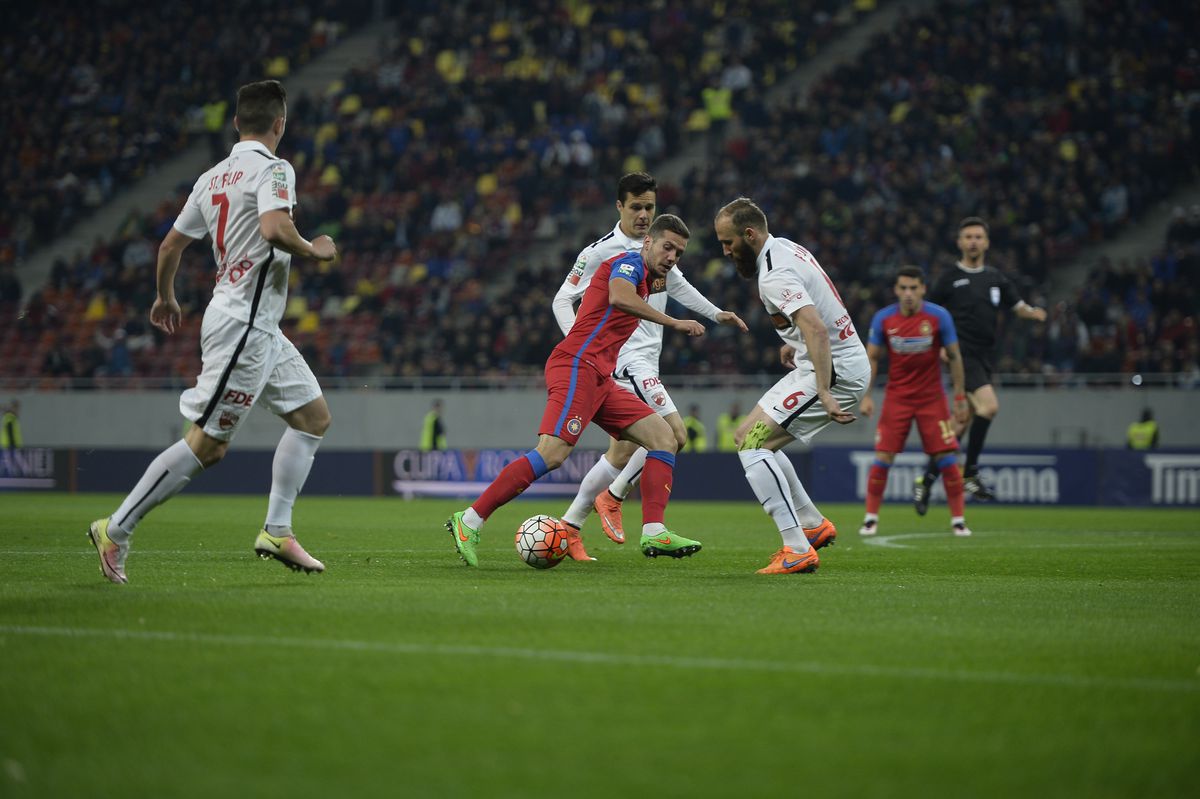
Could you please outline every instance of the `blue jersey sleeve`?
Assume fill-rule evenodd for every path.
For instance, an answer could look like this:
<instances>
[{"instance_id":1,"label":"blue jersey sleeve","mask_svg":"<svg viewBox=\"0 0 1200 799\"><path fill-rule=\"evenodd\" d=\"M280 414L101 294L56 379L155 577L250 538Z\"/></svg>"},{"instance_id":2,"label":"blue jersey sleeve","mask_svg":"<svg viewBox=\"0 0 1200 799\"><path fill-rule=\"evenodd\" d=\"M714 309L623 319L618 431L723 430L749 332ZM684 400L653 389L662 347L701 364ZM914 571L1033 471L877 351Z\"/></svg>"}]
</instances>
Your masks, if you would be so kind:
<instances>
[{"instance_id":1,"label":"blue jersey sleeve","mask_svg":"<svg viewBox=\"0 0 1200 799\"><path fill-rule=\"evenodd\" d=\"M949 312L943 306L929 302L925 302L924 306L927 311L937 319L942 346L947 346L958 342L957 332L952 318Z\"/></svg>"},{"instance_id":2,"label":"blue jersey sleeve","mask_svg":"<svg viewBox=\"0 0 1200 799\"><path fill-rule=\"evenodd\" d=\"M621 278L629 281L636 287L644 280L646 272L644 263L640 254L626 254L613 262L610 272L610 278Z\"/></svg>"},{"instance_id":3,"label":"blue jersey sleeve","mask_svg":"<svg viewBox=\"0 0 1200 799\"><path fill-rule=\"evenodd\" d=\"M886 341L883 330L884 323L884 319L895 311L896 306L893 304L882 309L875 314L871 322L869 333L868 343L873 345L882 347L885 346Z\"/></svg>"}]
</instances>

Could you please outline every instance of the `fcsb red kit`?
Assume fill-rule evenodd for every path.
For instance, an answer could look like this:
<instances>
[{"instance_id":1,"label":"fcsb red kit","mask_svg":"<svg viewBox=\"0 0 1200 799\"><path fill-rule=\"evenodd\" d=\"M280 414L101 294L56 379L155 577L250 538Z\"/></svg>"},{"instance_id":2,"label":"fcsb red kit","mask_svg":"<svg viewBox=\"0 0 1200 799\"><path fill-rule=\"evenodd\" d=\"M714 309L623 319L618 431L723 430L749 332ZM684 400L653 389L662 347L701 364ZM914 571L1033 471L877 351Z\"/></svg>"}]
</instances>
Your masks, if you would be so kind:
<instances>
[{"instance_id":1,"label":"fcsb red kit","mask_svg":"<svg viewBox=\"0 0 1200 799\"><path fill-rule=\"evenodd\" d=\"M609 302L609 280L627 280L635 286L639 296L645 299L649 296L647 271L640 254L625 252L605 261L595 273L585 293L574 325L565 339L555 348L547 362L545 372L548 400L538 432L555 436L572 444L576 443L584 428L593 421L613 436L639 420L654 413L646 403L619 388L612 377L619 351L638 326L640 319L614 308Z\"/></svg>"},{"instance_id":2,"label":"fcsb red kit","mask_svg":"<svg viewBox=\"0 0 1200 799\"><path fill-rule=\"evenodd\" d=\"M869 340L871 344L886 348L889 362L887 387L876 433L876 451L897 453L902 451L912 423L916 422L925 452L930 454L959 448L951 425L949 409L942 384L940 358L940 348L957 342L957 334L950 314L941 306L925 301L913 316L902 315L899 304L892 304L876 313L872 321Z\"/></svg>"}]
</instances>

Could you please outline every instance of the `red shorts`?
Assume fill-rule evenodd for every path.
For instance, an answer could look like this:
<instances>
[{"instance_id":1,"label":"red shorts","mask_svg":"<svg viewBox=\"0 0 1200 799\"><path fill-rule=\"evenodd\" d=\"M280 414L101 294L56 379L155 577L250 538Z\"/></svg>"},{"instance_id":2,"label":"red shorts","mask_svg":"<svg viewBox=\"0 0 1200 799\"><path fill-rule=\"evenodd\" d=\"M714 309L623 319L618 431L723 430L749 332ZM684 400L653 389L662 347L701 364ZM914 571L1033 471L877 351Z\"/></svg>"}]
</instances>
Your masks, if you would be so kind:
<instances>
[{"instance_id":1,"label":"red shorts","mask_svg":"<svg viewBox=\"0 0 1200 799\"><path fill-rule=\"evenodd\" d=\"M958 448L944 394L935 401L925 401L899 400L885 396L875 437L875 451L895 453L902 452L912 423L915 419L924 450L928 454L954 450Z\"/></svg>"},{"instance_id":2,"label":"red shorts","mask_svg":"<svg viewBox=\"0 0 1200 799\"><path fill-rule=\"evenodd\" d=\"M650 407L634 395L619 388L610 375L603 375L587 364L555 351L547 361L545 371L548 399L538 433L552 435L574 445L587 425L593 421L613 437L619 437L622 431L639 420L655 413Z\"/></svg>"}]
</instances>

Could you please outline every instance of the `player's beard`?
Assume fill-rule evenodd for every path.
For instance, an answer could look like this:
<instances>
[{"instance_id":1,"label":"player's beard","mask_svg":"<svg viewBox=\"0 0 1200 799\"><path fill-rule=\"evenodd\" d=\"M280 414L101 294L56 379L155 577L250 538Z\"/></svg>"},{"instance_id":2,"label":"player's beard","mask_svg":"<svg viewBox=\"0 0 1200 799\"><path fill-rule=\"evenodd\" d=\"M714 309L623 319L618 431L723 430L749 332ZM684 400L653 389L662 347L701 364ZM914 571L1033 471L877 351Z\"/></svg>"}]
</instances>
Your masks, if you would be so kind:
<instances>
[{"instance_id":1,"label":"player's beard","mask_svg":"<svg viewBox=\"0 0 1200 799\"><path fill-rule=\"evenodd\" d=\"M735 254L732 258L737 272L740 276L746 279L752 279L756 277L757 273L757 261L748 259L743 260Z\"/></svg>"}]
</instances>

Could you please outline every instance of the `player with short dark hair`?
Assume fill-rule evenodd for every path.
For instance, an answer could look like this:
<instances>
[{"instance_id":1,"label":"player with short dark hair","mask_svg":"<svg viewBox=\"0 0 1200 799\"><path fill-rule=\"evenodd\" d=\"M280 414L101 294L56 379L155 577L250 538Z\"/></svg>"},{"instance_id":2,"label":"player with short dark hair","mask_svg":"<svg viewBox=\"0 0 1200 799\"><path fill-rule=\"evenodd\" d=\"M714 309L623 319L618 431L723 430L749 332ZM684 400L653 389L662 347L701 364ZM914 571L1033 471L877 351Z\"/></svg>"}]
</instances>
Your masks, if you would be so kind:
<instances>
[{"instance_id":1,"label":"player with short dark hair","mask_svg":"<svg viewBox=\"0 0 1200 799\"><path fill-rule=\"evenodd\" d=\"M639 252L622 252L605 261L592 277L568 336L551 352L544 372L549 396L541 421L537 446L505 467L480 497L467 509L454 513L446 523L461 559L469 566L478 566L476 548L484 522L498 508L522 493L531 483L564 463L588 424L594 421L614 437L632 440L648 450L643 479L643 527L640 547L646 556L684 557L699 551L702 544L667 530L662 520L671 489L675 454L680 446L669 424L638 397L617 387L612 375L619 351L643 319L692 336L703 335L704 327L696 321L675 319L648 304L651 281L664 278L685 251L691 233L679 217L669 214L658 217L648 228Z\"/></svg>"},{"instance_id":2,"label":"player with short dark hair","mask_svg":"<svg viewBox=\"0 0 1200 799\"><path fill-rule=\"evenodd\" d=\"M963 474L965 492L977 499L987 501L995 497L981 481L978 472L978 463L990 425L999 411L999 403L992 381L997 320L1001 309L1008 309L1018 317L1040 322L1046 319L1046 310L1031 306L1022 300L1011 280L997 269L984 263L990 243L988 225L982 218L973 216L959 222L957 244L961 257L955 268L947 271L932 285L928 293L929 300L946 308L954 321L960 342L970 414L970 428ZM914 502L917 512L922 515L927 511L930 491L939 471L937 464L931 457L923 477L918 480L914 490ZM968 426L965 420L955 431L960 439Z\"/></svg>"},{"instance_id":3,"label":"player with short dark hair","mask_svg":"<svg viewBox=\"0 0 1200 799\"><path fill-rule=\"evenodd\" d=\"M175 297L174 280L184 250L193 242L210 235L217 267L213 296L204 313L201 334L202 369L195 385L180 396L180 412L192 422L182 439L158 455L113 515L91 522L88 533L99 555L101 574L114 583L127 583L124 567L133 531L146 514L182 490L196 474L222 460L236 431L255 405L262 405L283 419L288 425L276 449L266 519L253 547L261 557L273 557L292 569L319 573L325 566L303 549L292 532L292 508L332 418L319 384L303 357L278 327L287 301L288 274L293 255L331 262L338 254L333 240L324 234L309 242L299 234L291 217L297 194L294 167L275 153L286 126L286 91L277 80L247 84L239 90L235 125L240 135L229 156L200 176L178 217L160 245L157 264L157 296L150 312L151 323L170 335L178 328L183 313Z\"/></svg>"},{"instance_id":4,"label":"player with short dark hair","mask_svg":"<svg viewBox=\"0 0 1200 799\"><path fill-rule=\"evenodd\" d=\"M868 476L865 519L859 533L867 537L877 534L878 516L890 468L897 453L902 451L912 423L916 422L924 449L939 466L946 488L953 534L966 537L972 533L965 523L963 483L956 456L957 440L951 425L942 384L939 351L945 349L954 393L953 418L961 424L967 417L963 364L954 323L945 308L923 300L926 288L921 267L905 266L898 271L893 288L898 301L877 312L872 320L867 348L873 386L881 358L886 354L888 361L888 380L875 438L875 459ZM860 411L866 416L873 414L874 402L869 392L860 403Z\"/></svg>"}]
</instances>

